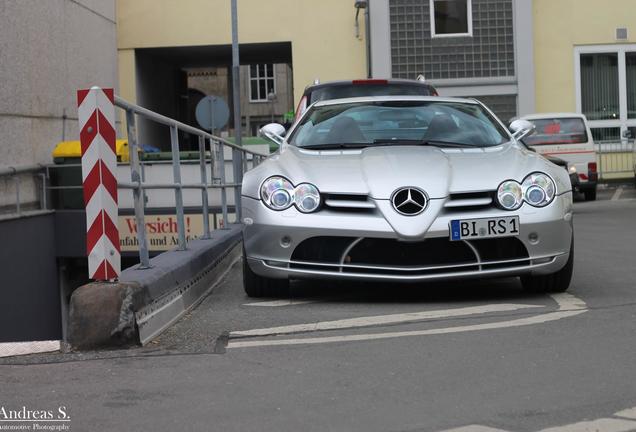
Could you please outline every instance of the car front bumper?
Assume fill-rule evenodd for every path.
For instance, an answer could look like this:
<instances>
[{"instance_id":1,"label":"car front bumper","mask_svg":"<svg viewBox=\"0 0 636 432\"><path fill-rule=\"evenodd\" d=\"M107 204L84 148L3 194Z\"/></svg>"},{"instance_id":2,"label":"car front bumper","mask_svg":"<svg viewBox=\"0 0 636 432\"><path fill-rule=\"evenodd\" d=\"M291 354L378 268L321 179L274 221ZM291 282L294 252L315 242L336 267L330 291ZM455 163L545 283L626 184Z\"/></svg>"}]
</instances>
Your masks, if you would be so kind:
<instances>
[{"instance_id":1,"label":"car front bumper","mask_svg":"<svg viewBox=\"0 0 636 432\"><path fill-rule=\"evenodd\" d=\"M420 242L438 247L456 247L458 242L445 242L449 237L450 220L518 216L520 225L519 243L523 245L524 255L520 256L490 258L483 256L480 240L462 241L473 254L472 258L449 262L424 262L401 265L394 262L350 263L348 251L363 239L393 239L398 247L415 242L402 242L380 212L350 213L325 210L310 214L302 214L293 208L283 211L273 211L264 206L261 201L246 197L242 197L242 206L244 227L244 244L248 265L258 275L271 278L332 278L339 279L413 281L467 278L514 276L526 274L538 275L554 273L562 268L568 260L573 233L572 224L572 193L568 192L555 198L553 202L545 208L538 209L525 204L518 211L510 212L491 207L466 211L441 211ZM306 240L316 238L350 238L352 245L346 246L348 240L344 240L342 256L337 260L305 259L301 260L293 256L296 249Z\"/></svg>"}]
</instances>

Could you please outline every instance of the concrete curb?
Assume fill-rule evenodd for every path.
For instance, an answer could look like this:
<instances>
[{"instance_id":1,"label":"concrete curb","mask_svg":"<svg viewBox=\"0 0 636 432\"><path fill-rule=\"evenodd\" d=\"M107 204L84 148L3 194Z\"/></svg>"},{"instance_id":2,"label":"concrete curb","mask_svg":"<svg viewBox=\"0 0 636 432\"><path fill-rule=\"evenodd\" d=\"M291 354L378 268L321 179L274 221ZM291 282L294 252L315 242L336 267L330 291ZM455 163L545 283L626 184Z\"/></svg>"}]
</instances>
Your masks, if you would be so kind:
<instances>
[{"instance_id":1,"label":"concrete curb","mask_svg":"<svg viewBox=\"0 0 636 432\"><path fill-rule=\"evenodd\" d=\"M240 244L242 237L242 226L234 225L225 230L214 231L212 239L190 241L186 251L173 250L161 254L151 260L151 269L130 268L123 271L117 283L91 283L76 289L71 298L68 325L68 341L74 349L89 349L127 346L144 344L170 326L205 297L231 264L240 254Z\"/></svg>"}]
</instances>

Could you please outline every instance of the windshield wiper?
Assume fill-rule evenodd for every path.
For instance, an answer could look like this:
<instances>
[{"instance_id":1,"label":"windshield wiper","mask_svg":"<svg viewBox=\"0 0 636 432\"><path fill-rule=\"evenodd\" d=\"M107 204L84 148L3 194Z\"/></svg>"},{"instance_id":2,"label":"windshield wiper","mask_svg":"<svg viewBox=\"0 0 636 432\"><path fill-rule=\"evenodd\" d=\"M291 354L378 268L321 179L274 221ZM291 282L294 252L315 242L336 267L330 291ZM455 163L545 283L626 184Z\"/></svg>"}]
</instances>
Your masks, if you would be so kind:
<instances>
[{"instance_id":1,"label":"windshield wiper","mask_svg":"<svg viewBox=\"0 0 636 432\"><path fill-rule=\"evenodd\" d=\"M311 145L299 146L299 148L304 149L316 150L337 149L349 149L362 148L366 147L370 145L369 143L331 143L329 144L319 144Z\"/></svg>"},{"instance_id":2,"label":"windshield wiper","mask_svg":"<svg viewBox=\"0 0 636 432\"><path fill-rule=\"evenodd\" d=\"M371 143L334 143L324 144L306 145L298 148L313 150L344 149L356 149L363 148L375 145L391 144L392 145L408 145L423 146L446 147L454 148L475 147L484 147L481 145L468 144L444 141L412 139L376 139Z\"/></svg>"},{"instance_id":3,"label":"windshield wiper","mask_svg":"<svg viewBox=\"0 0 636 432\"><path fill-rule=\"evenodd\" d=\"M446 141L432 140L408 139L377 139L373 141L373 144L381 144L404 145L429 146L442 147L462 148L463 147L484 147L481 145L469 144L453 142Z\"/></svg>"}]
</instances>

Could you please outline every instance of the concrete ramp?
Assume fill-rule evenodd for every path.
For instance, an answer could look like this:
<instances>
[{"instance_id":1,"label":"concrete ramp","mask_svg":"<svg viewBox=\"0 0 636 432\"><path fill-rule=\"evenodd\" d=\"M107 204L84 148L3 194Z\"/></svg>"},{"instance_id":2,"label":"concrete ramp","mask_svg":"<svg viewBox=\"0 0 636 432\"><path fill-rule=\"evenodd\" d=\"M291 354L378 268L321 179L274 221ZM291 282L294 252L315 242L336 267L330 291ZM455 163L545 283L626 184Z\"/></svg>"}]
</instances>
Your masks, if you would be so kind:
<instances>
[{"instance_id":1,"label":"concrete ramp","mask_svg":"<svg viewBox=\"0 0 636 432\"><path fill-rule=\"evenodd\" d=\"M200 302L211 290L241 253L242 226L233 224L227 229L214 231L211 239L190 241L185 251L174 250L163 253L152 259L150 269L140 269L136 266L123 271L118 281L113 283L92 283L78 288L71 297L68 327L68 340L74 348L85 349L146 344Z\"/></svg>"}]
</instances>

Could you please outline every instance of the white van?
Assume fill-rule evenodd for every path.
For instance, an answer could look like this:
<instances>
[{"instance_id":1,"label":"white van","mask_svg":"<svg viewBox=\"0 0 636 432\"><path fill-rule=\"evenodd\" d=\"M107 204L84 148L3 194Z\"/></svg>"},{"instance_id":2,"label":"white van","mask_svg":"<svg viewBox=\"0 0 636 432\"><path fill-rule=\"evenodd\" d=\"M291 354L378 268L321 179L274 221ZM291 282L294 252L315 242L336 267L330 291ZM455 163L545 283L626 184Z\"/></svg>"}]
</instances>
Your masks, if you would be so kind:
<instances>
[{"instance_id":1,"label":"white van","mask_svg":"<svg viewBox=\"0 0 636 432\"><path fill-rule=\"evenodd\" d=\"M588 124L584 115L575 113L547 113L527 115L521 118L529 121L535 125L535 132L524 138L523 142L544 156L553 156L565 160L568 164L571 175L576 172L578 179L577 183L573 181L573 187L584 193L586 200L596 200L596 194L598 177L596 157L593 138Z\"/></svg>"}]
</instances>

